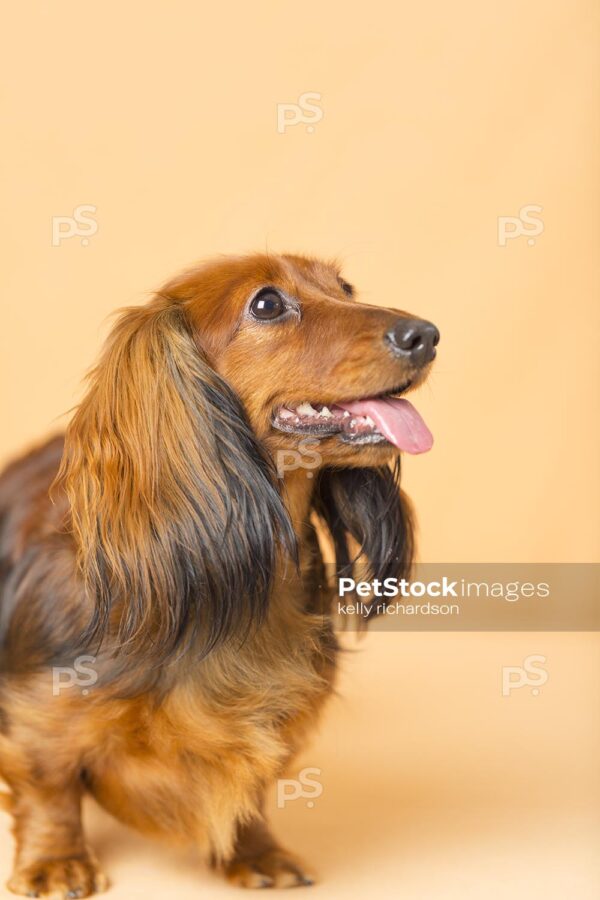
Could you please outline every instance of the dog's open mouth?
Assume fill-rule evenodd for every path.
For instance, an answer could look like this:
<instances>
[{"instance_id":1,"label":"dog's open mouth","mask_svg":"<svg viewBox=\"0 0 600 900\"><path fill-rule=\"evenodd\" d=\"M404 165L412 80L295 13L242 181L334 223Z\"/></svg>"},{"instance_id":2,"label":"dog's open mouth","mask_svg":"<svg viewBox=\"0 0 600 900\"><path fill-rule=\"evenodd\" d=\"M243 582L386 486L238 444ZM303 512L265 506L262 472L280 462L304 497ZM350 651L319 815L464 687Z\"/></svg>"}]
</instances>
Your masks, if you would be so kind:
<instances>
[{"instance_id":1,"label":"dog's open mouth","mask_svg":"<svg viewBox=\"0 0 600 900\"><path fill-rule=\"evenodd\" d=\"M433 444L433 437L421 416L409 400L389 395L335 403L329 406L318 403L303 402L295 406L285 405L277 409L272 420L273 426L286 433L307 434L322 438L338 435L341 442L358 445L385 443L391 444L404 451L414 454L427 452Z\"/></svg>"}]
</instances>

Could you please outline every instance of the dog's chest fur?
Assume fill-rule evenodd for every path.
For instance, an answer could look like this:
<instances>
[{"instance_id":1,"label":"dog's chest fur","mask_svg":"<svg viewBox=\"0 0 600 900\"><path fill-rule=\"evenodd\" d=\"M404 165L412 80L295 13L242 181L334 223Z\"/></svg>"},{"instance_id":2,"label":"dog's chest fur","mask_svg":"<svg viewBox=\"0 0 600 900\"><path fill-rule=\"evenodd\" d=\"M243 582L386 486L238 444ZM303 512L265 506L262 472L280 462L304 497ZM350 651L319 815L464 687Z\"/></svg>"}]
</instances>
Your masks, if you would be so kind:
<instances>
[{"instance_id":1,"label":"dog's chest fur","mask_svg":"<svg viewBox=\"0 0 600 900\"><path fill-rule=\"evenodd\" d=\"M285 605L283 614L276 612L259 632L237 649L220 649L195 666L184 664L168 692L106 705L106 730L89 752L85 768L86 784L99 802L120 819L140 829L188 839L212 855L225 856L230 852L237 823L258 813L264 788L279 776L314 727L322 707L332 688L335 668L336 642L320 617ZM94 727L98 728L98 715L93 716Z\"/></svg>"}]
</instances>

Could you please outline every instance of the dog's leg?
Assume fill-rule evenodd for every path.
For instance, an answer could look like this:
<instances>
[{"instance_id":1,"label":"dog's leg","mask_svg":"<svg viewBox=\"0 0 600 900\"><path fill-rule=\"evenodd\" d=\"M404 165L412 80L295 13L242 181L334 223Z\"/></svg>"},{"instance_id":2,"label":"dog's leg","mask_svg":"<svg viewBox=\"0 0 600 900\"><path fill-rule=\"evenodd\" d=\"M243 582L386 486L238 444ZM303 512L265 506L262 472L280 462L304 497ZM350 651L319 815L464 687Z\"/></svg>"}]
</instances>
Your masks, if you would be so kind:
<instances>
[{"instance_id":1,"label":"dog's leg","mask_svg":"<svg viewBox=\"0 0 600 900\"><path fill-rule=\"evenodd\" d=\"M14 871L7 887L13 892L30 897L43 897L49 895L68 898L84 898L107 888L107 882L85 844L81 821L81 788L76 784L49 787L40 785L13 785L14 795L11 809L14 819L14 832L17 844Z\"/></svg>"},{"instance_id":2,"label":"dog's leg","mask_svg":"<svg viewBox=\"0 0 600 900\"><path fill-rule=\"evenodd\" d=\"M247 888L285 888L313 884L315 880L301 861L288 851L281 848L271 834L265 821L257 819L239 829L233 855L224 867L226 878L234 885Z\"/></svg>"}]
</instances>

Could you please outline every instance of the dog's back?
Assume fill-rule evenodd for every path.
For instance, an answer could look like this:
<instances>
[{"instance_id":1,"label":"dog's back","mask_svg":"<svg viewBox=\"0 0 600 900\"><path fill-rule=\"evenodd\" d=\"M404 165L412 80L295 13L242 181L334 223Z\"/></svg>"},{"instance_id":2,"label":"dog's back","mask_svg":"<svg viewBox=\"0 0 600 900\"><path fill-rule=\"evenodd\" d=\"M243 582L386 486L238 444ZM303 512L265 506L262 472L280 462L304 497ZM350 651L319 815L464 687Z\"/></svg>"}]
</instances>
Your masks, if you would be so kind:
<instances>
[{"instance_id":1,"label":"dog's back","mask_svg":"<svg viewBox=\"0 0 600 900\"><path fill-rule=\"evenodd\" d=\"M42 524L37 516L38 521L28 521L35 518L35 512L41 513L40 505L45 506L50 502L49 489L57 473L63 450L64 441L62 436L57 436L9 464L0 474L0 559L3 565L15 560L15 556L19 551L19 538L25 528L29 529Z\"/></svg>"},{"instance_id":2,"label":"dog's back","mask_svg":"<svg viewBox=\"0 0 600 900\"><path fill-rule=\"evenodd\" d=\"M53 506L50 496L50 488L57 473L63 449L63 436L57 436L10 463L0 474L0 671L5 667L11 655L10 648L6 644L5 639L14 611L19 570L27 568L27 559L31 560L41 542L56 530L62 510Z\"/></svg>"}]
</instances>

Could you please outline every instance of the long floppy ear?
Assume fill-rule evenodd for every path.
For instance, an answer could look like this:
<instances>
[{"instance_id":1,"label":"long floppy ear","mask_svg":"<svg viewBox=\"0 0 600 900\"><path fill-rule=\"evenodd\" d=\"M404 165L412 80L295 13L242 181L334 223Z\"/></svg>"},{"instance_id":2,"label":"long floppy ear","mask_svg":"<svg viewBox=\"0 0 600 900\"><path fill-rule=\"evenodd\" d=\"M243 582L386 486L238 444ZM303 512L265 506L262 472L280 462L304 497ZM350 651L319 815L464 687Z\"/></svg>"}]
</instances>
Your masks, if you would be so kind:
<instances>
[{"instance_id":1,"label":"long floppy ear","mask_svg":"<svg viewBox=\"0 0 600 900\"><path fill-rule=\"evenodd\" d=\"M393 470L387 467L375 468L326 468L321 472L315 493L314 506L316 512L326 526L332 538L336 559L336 575L352 576L355 564L364 565L364 575L369 578L409 578L414 552L414 523L409 501L399 487L400 473L400 461L398 457ZM358 552L353 552L350 546L350 538L358 544Z\"/></svg>"},{"instance_id":2,"label":"long floppy ear","mask_svg":"<svg viewBox=\"0 0 600 900\"><path fill-rule=\"evenodd\" d=\"M58 483L67 491L80 565L94 610L85 640L101 640L109 629L123 651L151 650L154 659L171 654L195 634L201 635L205 651L233 634L241 634L265 613L279 546L295 553L294 532L276 486L276 476L251 429L238 398L201 355L190 330L184 309L173 300L158 296L147 306L125 310L110 336L98 366L90 375L91 385L68 430Z\"/></svg>"}]
</instances>

